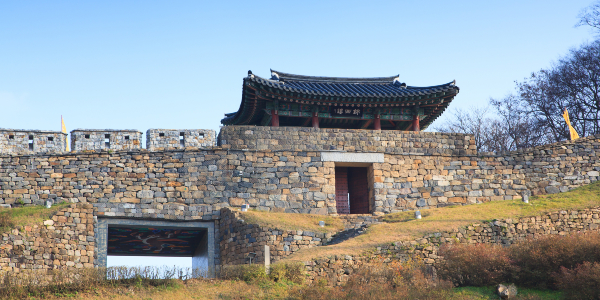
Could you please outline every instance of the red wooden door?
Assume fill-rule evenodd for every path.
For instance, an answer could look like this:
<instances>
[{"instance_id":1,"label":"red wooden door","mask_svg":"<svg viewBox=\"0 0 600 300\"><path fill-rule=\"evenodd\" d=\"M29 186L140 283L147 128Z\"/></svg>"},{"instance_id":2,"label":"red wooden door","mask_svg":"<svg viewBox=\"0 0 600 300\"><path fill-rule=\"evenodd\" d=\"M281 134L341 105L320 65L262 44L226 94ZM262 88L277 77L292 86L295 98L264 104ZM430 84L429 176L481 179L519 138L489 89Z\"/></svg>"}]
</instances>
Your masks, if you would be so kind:
<instances>
[{"instance_id":1,"label":"red wooden door","mask_svg":"<svg viewBox=\"0 0 600 300\"><path fill-rule=\"evenodd\" d=\"M348 189L350 197L350 214L368 214L370 209L369 200L368 188L367 173L367 168L351 167L347 170L348 184Z\"/></svg>"},{"instance_id":2,"label":"red wooden door","mask_svg":"<svg viewBox=\"0 0 600 300\"><path fill-rule=\"evenodd\" d=\"M336 198L336 205L338 214L349 214L350 212L349 204L348 199L348 168L344 167L335 167L335 176Z\"/></svg>"}]
</instances>

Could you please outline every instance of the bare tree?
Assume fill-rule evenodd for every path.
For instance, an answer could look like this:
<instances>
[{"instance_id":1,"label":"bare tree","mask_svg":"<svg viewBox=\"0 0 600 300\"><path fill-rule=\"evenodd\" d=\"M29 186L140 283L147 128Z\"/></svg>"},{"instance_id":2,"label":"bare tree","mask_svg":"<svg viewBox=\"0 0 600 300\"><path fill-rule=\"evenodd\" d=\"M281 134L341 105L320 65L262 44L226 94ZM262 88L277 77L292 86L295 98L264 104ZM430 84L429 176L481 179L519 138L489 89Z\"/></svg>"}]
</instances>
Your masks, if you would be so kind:
<instances>
[{"instance_id":1,"label":"bare tree","mask_svg":"<svg viewBox=\"0 0 600 300\"><path fill-rule=\"evenodd\" d=\"M582 26L589 26L598 31L600 31L600 1L597 1L592 4L581 11L579 15L579 19L578 23L576 23L575 27Z\"/></svg>"},{"instance_id":2,"label":"bare tree","mask_svg":"<svg viewBox=\"0 0 600 300\"><path fill-rule=\"evenodd\" d=\"M581 136L600 133L600 40L582 45L580 48L570 50L569 54L561 59L550 68L533 74L522 82L518 82L517 86L520 92L519 96L524 104L526 112L530 113L535 125L550 137L550 141L561 141L569 138L568 130L562 116L562 111L567 108L573 125Z\"/></svg>"},{"instance_id":3,"label":"bare tree","mask_svg":"<svg viewBox=\"0 0 600 300\"><path fill-rule=\"evenodd\" d=\"M518 92L500 99L490 99L490 106L486 108L478 108L467 111L457 109L454 113L454 118L441 125L433 128L438 131L468 133L474 135L478 151L510 151L569 139L569 132L562 116L563 109L567 109L573 126L581 136L600 134L600 39L570 50L568 54L561 58L549 68L532 73L530 77L516 83ZM598 0L580 13L580 19L576 26L591 26L600 36L600 0Z\"/></svg>"},{"instance_id":4,"label":"bare tree","mask_svg":"<svg viewBox=\"0 0 600 300\"><path fill-rule=\"evenodd\" d=\"M537 146L546 143L548 139L547 135L542 132L539 127L535 127L535 120L531 117L523 103L519 97L514 95L509 95L501 99L490 99L490 105L484 108L475 108L467 111L458 109L453 112L453 117L445 123L433 128L434 130L442 132L455 132L472 134L475 138L477 150L480 151L492 152L513 151L519 149Z\"/></svg>"},{"instance_id":5,"label":"bare tree","mask_svg":"<svg viewBox=\"0 0 600 300\"><path fill-rule=\"evenodd\" d=\"M475 143L478 151L495 151L488 148L490 136L490 132L494 129L492 125L493 121L489 116L488 111L488 106L483 108L474 108L467 111L465 110L457 109L452 112L453 118L450 119L445 123L432 128L436 131L441 132L464 133L471 134L475 137Z\"/></svg>"},{"instance_id":6,"label":"bare tree","mask_svg":"<svg viewBox=\"0 0 600 300\"><path fill-rule=\"evenodd\" d=\"M492 147L498 151L510 151L537 146L549 142L549 136L538 126L536 121L529 112L527 107L520 97L511 94L501 99L490 99L490 103L495 109L497 116L499 125L499 130L503 136L498 135L495 139L502 138L503 145Z\"/></svg>"}]
</instances>

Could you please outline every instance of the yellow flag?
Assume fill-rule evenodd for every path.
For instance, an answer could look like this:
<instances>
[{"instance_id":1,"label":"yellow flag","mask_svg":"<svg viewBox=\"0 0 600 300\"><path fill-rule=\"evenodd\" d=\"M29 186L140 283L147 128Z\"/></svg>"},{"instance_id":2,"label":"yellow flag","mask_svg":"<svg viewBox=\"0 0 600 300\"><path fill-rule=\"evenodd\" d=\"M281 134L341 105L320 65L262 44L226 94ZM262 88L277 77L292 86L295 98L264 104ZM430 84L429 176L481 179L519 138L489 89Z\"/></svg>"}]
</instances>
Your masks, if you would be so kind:
<instances>
[{"instance_id":1,"label":"yellow flag","mask_svg":"<svg viewBox=\"0 0 600 300\"><path fill-rule=\"evenodd\" d=\"M61 131L66 134L67 134L66 126L65 125L62 115L61 116ZM67 137L66 144L66 151L69 152L70 150L68 140L68 138Z\"/></svg>"},{"instance_id":2,"label":"yellow flag","mask_svg":"<svg viewBox=\"0 0 600 300\"><path fill-rule=\"evenodd\" d=\"M568 113L567 109L565 108L563 113L563 117L565 120L569 129L570 136L570 140L575 140L579 138L579 136L578 134L571 124Z\"/></svg>"}]
</instances>

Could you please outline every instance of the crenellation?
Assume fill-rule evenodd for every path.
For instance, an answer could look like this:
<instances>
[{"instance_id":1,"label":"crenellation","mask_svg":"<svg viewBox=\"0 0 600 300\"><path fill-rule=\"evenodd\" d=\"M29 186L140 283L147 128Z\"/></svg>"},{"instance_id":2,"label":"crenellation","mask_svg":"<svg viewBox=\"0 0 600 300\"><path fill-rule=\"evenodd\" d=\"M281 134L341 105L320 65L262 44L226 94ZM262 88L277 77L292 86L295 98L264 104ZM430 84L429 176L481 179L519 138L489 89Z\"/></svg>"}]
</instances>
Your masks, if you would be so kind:
<instances>
[{"instance_id":1,"label":"crenellation","mask_svg":"<svg viewBox=\"0 0 600 300\"><path fill-rule=\"evenodd\" d=\"M141 145L142 133L136 130L123 130L101 129L76 129L71 132L71 143L73 151L77 152L81 151L102 150L137 150L142 148Z\"/></svg>"},{"instance_id":2,"label":"crenellation","mask_svg":"<svg viewBox=\"0 0 600 300\"><path fill-rule=\"evenodd\" d=\"M61 153L66 151L67 144L67 134L57 131L32 130L6 129L0 128L0 154L19 155L28 155L50 153Z\"/></svg>"},{"instance_id":3,"label":"crenellation","mask_svg":"<svg viewBox=\"0 0 600 300\"><path fill-rule=\"evenodd\" d=\"M190 147L197 148L207 148L216 146L215 130L199 129L148 129L146 135L146 149L150 151L157 151L178 149L182 149Z\"/></svg>"}]
</instances>

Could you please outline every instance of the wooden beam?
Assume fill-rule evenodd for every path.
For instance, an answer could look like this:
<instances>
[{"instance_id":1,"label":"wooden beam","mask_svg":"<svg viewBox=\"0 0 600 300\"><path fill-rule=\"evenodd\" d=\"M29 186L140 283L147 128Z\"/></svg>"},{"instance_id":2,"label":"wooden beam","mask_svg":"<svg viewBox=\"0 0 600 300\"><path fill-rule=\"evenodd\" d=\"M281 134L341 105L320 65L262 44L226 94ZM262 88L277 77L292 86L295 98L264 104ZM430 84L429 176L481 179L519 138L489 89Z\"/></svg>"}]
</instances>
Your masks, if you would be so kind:
<instances>
[{"instance_id":1,"label":"wooden beam","mask_svg":"<svg viewBox=\"0 0 600 300\"><path fill-rule=\"evenodd\" d=\"M301 127L307 127L311 120L311 118L306 118L302 124Z\"/></svg>"},{"instance_id":2,"label":"wooden beam","mask_svg":"<svg viewBox=\"0 0 600 300\"><path fill-rule=\"evenodd\" d=\"M270 124L271 120L271 116L272 115L264 113L263 117L260 123L262 127L263 126L268 126L266 125Z\"/></svg>"},{"instance_id":3,"label":"wooden beam","mask_svg":"<svg viewBox=\"0 0 600 300\"><path fill-rule=\"evenodd\" d=\"M372 121L373 120L369 119L367 121L366 119L360 127L361 129L365 129L369 127Z\"/></svg>"}]
</instances>

